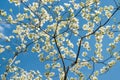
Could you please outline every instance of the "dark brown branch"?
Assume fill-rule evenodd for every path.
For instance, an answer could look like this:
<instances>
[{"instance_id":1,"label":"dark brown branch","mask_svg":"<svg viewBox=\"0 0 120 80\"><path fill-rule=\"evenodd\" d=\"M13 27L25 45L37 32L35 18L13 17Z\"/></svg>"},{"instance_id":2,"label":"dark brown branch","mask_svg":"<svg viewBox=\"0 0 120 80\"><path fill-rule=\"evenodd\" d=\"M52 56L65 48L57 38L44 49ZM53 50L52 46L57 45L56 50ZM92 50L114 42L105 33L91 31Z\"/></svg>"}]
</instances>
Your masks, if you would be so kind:
<instances>
[{"instance_id":1,"label":"dark brown branch","mask_svg":"<svg viewBox=\"0 0 120 80\"><path fill-rule=\"evenodd\" d=\"M58 26L59 22L58 21L56 27L55 32L53 38L54 38L56 47L58 51L60 57L63 65L64 76L64 80L67 80L67 75L68 71L66 71L66 66L61 52L56 39L57 37L56 38Z\"/></svg>"},{"instance_id":2,"label":"dark brown branch","mask_svg":"<svg viewBox=\"0 0 120 80\"><path fill-rule=\"evenodd\" d=\"M80 51L81 50L81 46L83 38L81 38L81 39L78 46L78 50L75 61L71 64L71 68L72 67L76 64L79 57Z\"/></svg>"},{"instance_id":3,"label":"dark brown branch","mask_svg":"<svg viewBox=\"0 0 120 80\"><path fill-rule=\"evenodd\" d=\"M91 80L90 78L93 74L95 70L95 63L93 61L93 68L91 73L87 79L88 80L90 79Z\"/></svg>"},{"instance_id":4,"label":"dark brown branch","mask_svg":"<svg viewBox=\"0 0 120 80\"><path fill-rule=\"evenodd\" d=\"M58 52L60 56L63 66L64 73L67 73L66 72L66 68L64 60L62 54L58 45L57 42L56 38L54 38L56 47L57 47ZM64 79L65 80L66 80L66 76L68 75L65 74Z\"/></svg>"}]
</instances>

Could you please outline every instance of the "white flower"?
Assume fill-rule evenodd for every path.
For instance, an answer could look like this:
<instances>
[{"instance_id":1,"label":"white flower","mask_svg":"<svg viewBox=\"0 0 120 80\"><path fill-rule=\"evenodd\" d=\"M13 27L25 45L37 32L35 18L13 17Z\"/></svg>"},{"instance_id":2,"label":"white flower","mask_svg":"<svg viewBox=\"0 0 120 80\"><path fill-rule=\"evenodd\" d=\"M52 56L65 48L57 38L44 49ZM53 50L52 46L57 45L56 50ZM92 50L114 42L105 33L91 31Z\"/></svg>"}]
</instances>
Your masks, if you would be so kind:
<instances>
[{"instance_id":1,"label":"white flower","mask_svg":"<svg viewBox=\"0 0 120 80\"><path fill-rule=\"evenodd\" d=\"M111 5L108 7L110 11L113 11L114 7Z\"/></svg>"},{"instance_id":2,"label":"white flower","mask_svg":"<svg viewBox=\"0 0 120 80\"><path fill-rule=\"evenodd\" d=\"M87 52L83 52L82 55L84 57L88 56L87 55Z\"/></svg>"},{"instance_id":3,"label":"white flower","mask_svg":"<svg viewBox=\"0 0 120 80\"><path fill-rule=\"evenodd\" d=\"M12 23L13 19L11 15L8 16L8 20L11 24Z\"/></svg>"},{"instance_id":4,"label":"white flower","mask_svg":"<svg viewBox=\"0 0 120 80\"><path fill-rule=\"evenodd\" d=\"M96 76L100 75L99 74L99 71L95 71L94 74Z\"/></svg>"},{"instance_id":5,"label":"white flower","mask_svg":"<svg viewBox=\"0 0 120 80\"><path fill-rule=\"evenodd\" d=\"M107 18L110 18L112 14L110 11L106 11L105 14Z\"/></svg>"},{"instance_id":6,"label":"white flower","mask_svg":"<svg viewBox=\"0 0 120 80\"><path fill-rule=\"evenodd\" d=\"M101 20L101 18L97 16L96 16L93 21L97 23L99 23Z\"/></svg>"},{"instance_id":7,"label":"white flower","mask_svg":"<svg viewBox=\"0 0 120 80\"><path fill-rule=\"evenodd\" d=\"M20 62L20 60L18 60L14 62L16 63L14 64L19 64Z\"/></svg>"},{"instance_id":8,"label":"white flower","mask_svg":"<svg viewBox=\"0 0 120 80\"><path fill-rule=\"evenodd\" d=\"M0 47L0 53L2 53L6 50L4 48Z\"/></svg>"},{"instance_id":9,"label":"white flower","mask_svg":"<svg viewBox=\"0 0 120 80\"><path fill-rule=\"evenodd\" d=\"M120 23L117 27L120 31Z\"/></svg>"},{"instance_id":10,"label":"white flower","mask_svg":"<svg viewBox=\"0 0 120 80\"><path fill-rule=\"evenodd\" d=\"M5 58L4 56L2 59L3 61L7 59Z\"/></svg>"},{"instance_id":11,"label":"white flower","mask_svg":"<svg viewBox=\"0 0 120 80\"><path fill-rule=\"evenodd\" d=\"M84 29L82 30L88 30L89 28L90 27L86 24L84 24L82 28Z\"/></svg>"},{"instance_id":12,"label":"white flower","mask_svg":"<svg viewBox=\"0 0 120 80\"><path fill-rule=\"evenodd\" d=\"M85 41L87 42L84 42L83 47L87 49L88 50L90 50L90 47L89 42Z\"/></svg>"},{"instance_id":13,"label":"white flower","mask_svg":"<svg viewBox=\"0 0 120 80\"><path fill-rule=\"evenodd\" d=\"M100 43L96 43L95 46L97 48L101 48L102 46L102 44Z\"/></svg>"},{"instance_id":14,"label":"white flower","mask_svg":"<svg viewBox=\"0 0 120 80\"><path fill-rule=\"evenodd\" d=\"M111 68L116 62L117 61L113 60L109 62L108 61L108 66Z\"/></svg>"},{"instance_id":15,"label":"white flower","mask_svg":"<svg viewBox=\"0 0 120 80\"><path fill-rule=\"evenodd\" d=\"M72 42L70 40L66 39L66 42L69 47L73 48L74 46Z\"/></svg>"},{"instance_id":16,"label":"white flower","mask_svg":"<svg viewBox=\"0 0 120 80\"><path fill-rule=\"evenodd\" d=\"M93 76L92 80L97 80L99 79L95 76Z\"/></svg>"},{"instance_id":17,"label":"white flower","mask_svg":"<svg viewBox=\"0 0 120 80\"><path fill-rule=\"evenodd\" d=\"M6 80L6 76L2 74L1 77L2 80Z\"/></svg>"},{"instance_id":18,"label":"white flower","mask_svg":"<svg viewBox=\"0 0 120 80\"><path fill-rule=\"evenodd\" d=\"M68 8L70 5L71 4L65 3L63 4Z\"/></svg>"},{"instance_id":19,"label":"white flower","mask_svg":"<svg viewBox=\"0 0 120 80\"><path fill-rule=\"evenodd\" d=\"M45 67L45 69L49 69L50 68L50 64L46 64Z\"/></svg>"},{"instance_id":20,"label":"white flower","mask_svg":"<svg viewBox=\"0 0 120 80\"><path fill-rule=\"evenodd\" d=\"M0 34L0 39L3 38L4 35L1 33Z\"/></svg>"},{"instance_id":21,"label":"white flower","mask_svg":"<svg viewBox=\"0 0 120 80\"><path fill-rule=\"evenodd\" d=\"M102 67L104 68L100 69L101 74L105 73L109 68L107 67Z\"/></svg>"},{"instance_id":22,"label":"white flower","mask_svg":"<svg viewBox=\"0 0 120 80\"><path fill-rule=\"evenodd\" d=\"M113 55L114 57L118 57L119 56L118 52L114 52Z\"/></svg>"},{"instance_id":23,"label":"white flower","mask_svg":"<svg viewBox=\"0 0 120 80\"><path fill-rule=\"evenodd\" d=\"M77 3L73 4L74 5L74 9L77 9L75 10L79 9L79 4L75 4Z\"/></svg>"},{"instance_id":24,"label":"white flower","mask_svg":"<svg viewBox=\"0 0 120 80\"><path fill-rule=\"evenodd\" d=\"M69 9L70 13L73 13L75 11L71 8Z\"/></svg>"},{"instance_id":25,"label":"white flower","mask_svg":"<svg viewBox=\"0 0 120 80\"><path fill-rule=\"evenodd\" d=\"M10 49L11 48L9 44L8 46L4 47L7 49Z\"/></svg>"},{"instance_id":26,"label":"white flower","mask_svg":"<svg viewBox=\"0 0 120 80\"><path fill-rule=\"evenodd\" d=\"M84 7L85 3L81 2L80 1L80 5L79 3L80 7Z\"/></svg>"}]
</instances>

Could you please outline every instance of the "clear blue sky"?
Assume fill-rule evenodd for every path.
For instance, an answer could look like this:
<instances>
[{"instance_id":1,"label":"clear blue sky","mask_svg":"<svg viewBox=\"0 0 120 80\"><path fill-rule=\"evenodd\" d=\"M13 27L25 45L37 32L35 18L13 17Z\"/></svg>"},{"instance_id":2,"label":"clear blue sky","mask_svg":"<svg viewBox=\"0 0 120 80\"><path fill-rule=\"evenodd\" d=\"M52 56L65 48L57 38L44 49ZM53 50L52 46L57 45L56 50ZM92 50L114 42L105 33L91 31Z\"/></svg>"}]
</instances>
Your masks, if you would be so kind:
<instances>
[{"instance_id":1,"label":"clear blue sky","mask_svg":"<svg viewBox=\"0 0 120 80\"><path fill-rule=\"evenodd\" d=\"M44 70L44 64L41 65L39 62L40 61L36 58L37 56L38 55L31 53L27 54L23 54L19 55L17 59L20 59L21 61L22 62L18 65L27 70L41 70L42 73ZM113 68L109 70L110 71L104 74L99 77L99 80L120 80L120 62L118 62ZM1 0L0 5L0 9L4 9L5 11L9 12L9 9L12 8L13 8L14 14L15 14L20 11L17 10L20 8L16 8L13 4L9 4L7 0ZM12 30L13 28L14 30L15 26L13 26L6 24L0 23L0 32L4 33L6 35L10 35L10 34ZM114 5L113 1L111 0L100 0L103 1L101 5L103 6L104 5ZM7 62L1 60L1 58L5 56L6 57L7 55L8 59L10 55L11 57L11 55L6 54L10 52L6 52L3 56L3 54L0 54L0 64L3 64ZM0 74L1 74L3 73L5 69L5 65L4 64L1 68L0 66ZM117 16L119 17L119 13ZM104 42L107 43L107 42L108 41ZM0 44L2 43L1 41Z\"/></svg>"}]
</instances>

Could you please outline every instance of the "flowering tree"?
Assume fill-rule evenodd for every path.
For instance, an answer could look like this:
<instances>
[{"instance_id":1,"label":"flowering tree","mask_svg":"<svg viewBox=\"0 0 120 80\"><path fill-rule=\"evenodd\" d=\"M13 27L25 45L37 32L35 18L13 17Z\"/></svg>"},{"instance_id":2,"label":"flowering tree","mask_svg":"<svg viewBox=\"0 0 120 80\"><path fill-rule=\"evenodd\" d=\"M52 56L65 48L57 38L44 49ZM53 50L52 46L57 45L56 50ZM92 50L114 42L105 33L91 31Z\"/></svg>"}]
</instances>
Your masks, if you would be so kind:
<instances>
[{"instance_id":1,"label":"flowering tree","mask_svg":"<svg viewBox=\"0 0 120 80\"><path fill-rule=\"evenodd\" d=\"M10 25L14 27L11 34L7 36L2 33L0 33L0 47L0 57L2 54L2 60L6 60L6 63L0 63L2 68L4 64L5 71L1 75L1 79L4 80L8 79L15 80L57 80L98 80L98 77L107 72L120 60L120 53L119 55L120 50L118 49L120 38L120 26L118 16L116 15L120 9L119 1L111 0L114 4L112 5L105 5L105 6L101 4L100 0L60 0L37 0L33 2L26 0L9 0L10 3L15 4L15 6L19 8L19 12L14 14L14 10L10 8L9 12L5 11L1 9L0 12L0 21ZM35 55L37 54L40 65L45 65L44 71L38 70L37 71L33 70L28 71L18 65L22 63L17 59L20 55L25 54L31 55ZM7 56L3 54L9 55Z\"/></svg>"}]
</instances>

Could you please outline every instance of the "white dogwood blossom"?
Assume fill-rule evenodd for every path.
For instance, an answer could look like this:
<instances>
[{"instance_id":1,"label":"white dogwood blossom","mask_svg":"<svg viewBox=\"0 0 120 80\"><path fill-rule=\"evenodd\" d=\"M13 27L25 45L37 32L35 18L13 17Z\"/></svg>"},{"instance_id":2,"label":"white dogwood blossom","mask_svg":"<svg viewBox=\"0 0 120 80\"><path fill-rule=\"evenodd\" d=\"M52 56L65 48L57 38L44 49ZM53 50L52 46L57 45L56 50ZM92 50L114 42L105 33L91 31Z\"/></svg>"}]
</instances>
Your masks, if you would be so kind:
<instances>
[{"instance_id":1,"label":"white dogwood blossom","mask_svg":"<svg viewBox=\"0 0 120 80\"><path fill-rule=\"evenodd\" d=\"M2 61L0 61L0 67L4 68L0 75L2 80L8 80L6 79L15 80L72 80L99 80L100 76L105 73L109 71L120 59L120 52L119 48L120 40L120 26L119 17L115 14L119 14L120 6L115 0L113 2L116 4L110 4L108 3L104 4L105 1L97 0L34 0L9 0L11 6L16 6L6 10L0 9L0 57ZM27 70L26 67L27 65L30 65Z\"/></svg>"}]
</instances>

